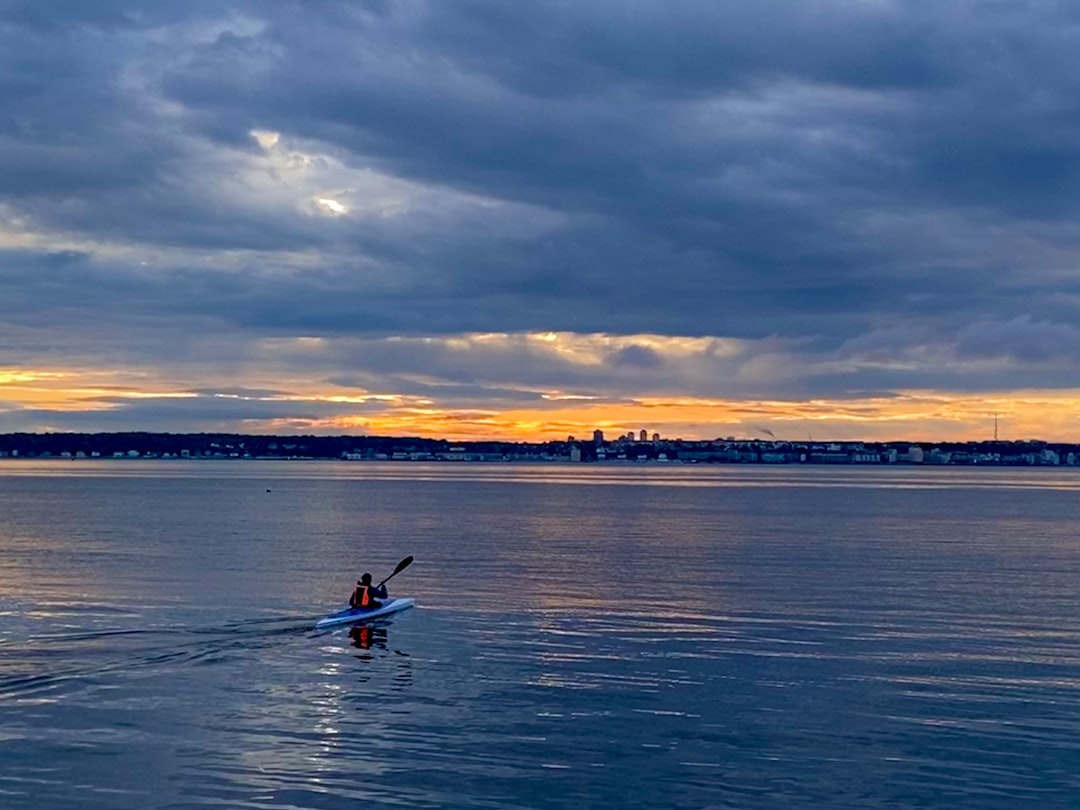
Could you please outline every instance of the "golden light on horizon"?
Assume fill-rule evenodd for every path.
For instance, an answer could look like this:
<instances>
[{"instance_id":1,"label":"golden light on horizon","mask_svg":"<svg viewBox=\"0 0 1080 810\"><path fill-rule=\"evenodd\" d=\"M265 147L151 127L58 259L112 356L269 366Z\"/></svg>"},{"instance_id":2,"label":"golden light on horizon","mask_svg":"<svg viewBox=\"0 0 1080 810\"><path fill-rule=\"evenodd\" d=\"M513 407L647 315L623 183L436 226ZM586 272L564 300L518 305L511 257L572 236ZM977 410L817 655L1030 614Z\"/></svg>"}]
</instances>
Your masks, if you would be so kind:
<instances>
[{"instance_id":1,"label":"golden light on horizon","mask_svg":"<svg viewBox=\"0 0 1080 810\"><path fill-rule=\"evenodd\" d=\"M4 368L0 370L0 413L31 412L41 421L39 429L54 428L58 420L47 415L124 410L126 402L181 401L213 398L241 402L295 404L296 415L247 417L240 406L234 419L237 432L301 431L322 433L361 432L371 435L411 435L452 440L548 441L572 435L587 439L597 427L614 435L642 429L673 438L708 439L731 435L746 438L764 434L790 440L866 440L961 441L992 438L996 413L1002 438L1040 438L1063 441L1080 440L1080 390L995 392L976 394L941 391L906 391L884 396L843 399L817 398L808 400L712 398L685 396L648 396L613 398L554 390L535 392L535 404L524 406L505 401L461 407L434 394L441 387L433 384L424 395L345 389L329 384L312 385L302 379L280 377L273 382L285 390L273 390L269 379L249 379L250 391L229 390L241 382L220 380L221 390L214 394L212 382L202 381L198 386L177 380L155 379L150 371ZM128 430L150 429L145 425L132 423ZM180 433L189 428L177 424L169 429Z\"/></svg>"},{"instance_id":2,"label":"golden light on horizon","mask_svg":"<svg viewBox=\"0 0 1080 810\"><path fill-rule=\"evenodd\" d=\"M61 379L69 375L62 372L28 371L27 370L0 370L0 385L8 385L29 383L47 380Z\"/></svg>"},{"instance_id":3,"label":"golden light on horizon","mask_svg":"<svg viewBox=\"0 0 1080 810\"><path fill-rule=\"evenodd\" d=\"M854 400L756 401L673 399L643 399L622 403L582 401L542 409L468 410L439 409L388 411L358 420L370 434L470 440L497 439L541 442L573 435L585 439L597 428L618 433L645 429L673 438L706 439L730 434L748 438L771 426L777 438L800 441L812 433L820 440L882 440L965 441L992 438L994 412L1008 428L1006 438L1045 438L1049 433L1063 441L1080 436L1080 392L1026 392L1022 395L971 396L936 392L910 392L898 396Z\"/></svg>"},{"instance_id":4,"label":"golden light on horizon","mask_svg":"<svg viewBox=\"0 0 1080 810\"><path fill-rule=\"evenodd\" d=\"M83 411L90 412L110 410L118 407L116 400L132 400L166 398L187 399L200 396L190 391L179 391L147 379L142 373L56 369L0 369L0 400L20 408L69 413Z\"/></svg>"}]
</instances>

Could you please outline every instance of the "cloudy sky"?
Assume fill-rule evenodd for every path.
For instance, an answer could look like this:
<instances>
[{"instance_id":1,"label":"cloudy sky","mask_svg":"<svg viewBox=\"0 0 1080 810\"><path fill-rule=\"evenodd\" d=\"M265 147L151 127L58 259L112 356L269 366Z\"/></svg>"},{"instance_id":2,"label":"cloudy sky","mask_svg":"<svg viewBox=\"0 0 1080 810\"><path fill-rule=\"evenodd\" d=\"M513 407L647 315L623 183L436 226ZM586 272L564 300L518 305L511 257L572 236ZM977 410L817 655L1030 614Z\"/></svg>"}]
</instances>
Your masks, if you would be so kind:
<instances>
[{"instance_id":1,"label":"cloudy sky","mask_svg":"<svg viewBox=\"0 0 1080 810\"><path fill-rule=\"evenodd\" d=\"M666 436L901 439L990 438L997 413L1003 438L1080 439L1080 5L1046 0L767 0L272 0L93 0L0 0L0 432L140 430L374 434L543 439L645 428Z\"/></svg>"}]
</instances>

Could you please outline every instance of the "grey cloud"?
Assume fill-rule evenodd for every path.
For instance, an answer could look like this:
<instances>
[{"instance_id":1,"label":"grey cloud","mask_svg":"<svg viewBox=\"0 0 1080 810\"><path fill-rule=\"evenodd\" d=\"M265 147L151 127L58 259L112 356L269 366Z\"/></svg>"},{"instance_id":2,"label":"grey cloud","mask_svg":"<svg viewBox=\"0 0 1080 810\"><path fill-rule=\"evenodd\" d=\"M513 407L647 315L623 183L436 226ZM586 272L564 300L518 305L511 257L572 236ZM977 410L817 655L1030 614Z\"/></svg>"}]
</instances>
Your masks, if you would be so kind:
<instances>
[{"instance_id":1,"label":"grey cloud","mask_svg":"<svg viewBox=\"0 0 1080 810\"><path fill-rule=\"evenodd\" d=\"M239 70L235 81L220 82L222 62L173 75L169 88L190 106L210 111L248 98L248 109L273 125L288 126L416 179L616 220L628 246L672 244L663 266L668 285L692 287L700 302L752 296L767 316L790 300L786 286L800 281L825 304L846 291L857 303L839 302L849 315L899 268L908 287L936 294L943 271L985 278L1001 270L996 256L983 255L990 267L957 269L949 247L925 232L920 247L911 247L914 234L896 233L892 244L878 245L880 234L867 229L865 209L883 213L922 210L928 201L957 218L957 231L998 225L951 211L956 205L1012 214L1022 197L1059 189L1070 176L1023 167L1030 132L1060 132L1076 112L1064 85L1056 99L1025 125L1016 113L1021 100L1012 92L999 109L996 88L978 77L987 55L947 49L963 41L963 24L1015 43L1014 60L1031 51L1039 36L1052 38L1061 59L1065 44L1042 29L1013 31L1014 17L986 11L977 19L940 17L918 7L905 18L879 20L880 38L899 27L911 31L899 40L941 62L942 79L927 86L913 81L905 97L885 88L876 97L858 83L819 73L799 66L799 56L828 30L807 25L802 47L782 48L768 34L748 40L760 52L743 95L702 96L717 107L714 123L700 119L682 94L646 95L637 91L633 71L649 61L630 48L603 86L583 104L575 93L538 95L500 80L498 57L524 71L529 59L491 34L518 20L488 4L471 4L458 22L468 33L460 44L444 6L434 20L420 12L420 32L388 23L340 35L341 48L311 53L310 43L334 36L316 21L271 28L284 56L251 86ZM620 25L595 30L604 8L589 5L553 11L564 26L590 32L593 40L619 35ZM654 267L635 271L625 249L598 260L609 274L622 267L627 289L649 283ZM558 251L547 283L574 286L576 270L590 266L572 252ZM868 71L905 48L856 48ZM632 299L621 312L626 332L641 328L646 309ZM413 36L432 45L410 62L393 56ZM584 51L589 38L569 36L557 52L561 58ZM748 7L740 7L732 31L756 24L771 31ZM945 185L941 179L952 154L952 165L980 160ZM1075 153L1059 135L1057 166L1070 166ZM914 269L892 254L898 248L921 261ZM717 63L729 58L722 39L710 51ZM888 296L885 311L903 310L901 296ZM937 266L924 267L921 254L936 251ZM1009 180L1014 176L1034 185L1026 191ZM964 120L980 98L979 118ZM642 40L653 30L637 19ZM841 47L820 47L824 53L851 52ZM585 236L604 238L594 223ZM1018 243L1010 260L1025 254ZM335 65L333 53L350 53Z\"/></svg>"},{"instance_id":2,"label":"grey cloud","mask_svg":"<svg viewBox=\"0 0 1080 810\"><path fill-rule=\"evenodd\" d=\"M455 407L476 408L493 405L536 406L545 402L540 392L521 387L475 384L443 378L427 377L420 379L409 374L412 369L395 368L381 373L373 371L333 375L325 378L325 382L332 385L376 393L391 391L398 396L436 399L441 403Z\"/></svg>"},{"instance_id":3,"label":"grey cloud","mask_svg":"<svg viewBox=\"0 0 1080 810\"><path fill-rule=\"evenodd\" d=\"M638 345L632 345L616 351L610 360L615 366L630 366L645 369L655 369L662 365L662 360L656 352L646 347Z\"/></svg>"},{"instance_id":4,"label":"grey cloud","mask_svg":"<svg viewBox=\"0 0 1080 810\"><path fill-rule=\"evenodd\" d=\"M391 383L403 391L438 390L408 374L428 375L461 402L531 397L544 388L574 388L616 398L632 391L806 395L936 385L990 389L1015 382L1060 385L1074 365L1080 289L1072 277L1080 233L1080 76L1075 68L1078 12L1066 6L859 3L545 2L181 2L154 7L122 0L0 3L0 233L30 229L51 246L0 248L0 345L14 364L48 356L240 369L259 360L260 339L304 335L341 338L343 348L318 371L325 378ZM384 336L532 330L742 337L760 342L744 358L677 363L637 346L615 353L601 375L515 348L465 358L439 348L378 342ZM252 129L278 131L287 146L319 156L321 172L373 170L409 184L394 210L332 218L306 213L288 176L257 168L279 199L247 173L263 158Z\"/></svg>"},{"instance_id":5,"label":"grey cloud","mask_svg":"<svg viewBox=\"0 0 1080 810\"><path fill-rule=\"evenodd\" d=\"M765 7L749 1L720 5L686 2L629 5L617 2L594 2L586 4L537 3L512 11L494 2L469 2L450 7L434 6L427 36L458 54L476 70L495 75L524 92L554 94L602 92L611 85L631 81L669 96L742 86L778 75L810 76L816 80L861 86L915 86L944 79L944 60L919 40L931 35L915 14L906 16L890 5L778 2ZM505 42L504 48L491 49L491 42Z\"/></svg>"},{"instance_id":6,"label":"grey cloud","mask_svg":"<svg viewBox=\"0 0 1080 810\"><path fill-rule=\"evenodd\" d=\"M1053 364L1054 369L1060 372L1067 368L1080 373L1080 328L1074 325L1034 320L1029 316L1022 316L1004 323L981 322L967 325L960 330L957 336L957 350L963 355L978 358L993 358L1006 357L1027 364Z\"/></svg>"},{"instance_id":7,"label":"grey cloud","mask_svg":"<svg viewBox=\"0 0 1080 810\"><path fill-rule=\"evenodd\" d=\"M211 396L181 399L161 398L132 399L104 397L88 399L87 403L110 404L111 408L68 412L33 409L12 410L2 415L0 422L3 432L17 432L21 430L41 430L44 425L54 429L90 432L134 429L154 431L188 432L236 431L246 424L258 426L269 420L295 423L298 427L311 421L357 411L347 406L310 402L280 402L254 401Z\"/></svg>"},{"instance_id":8,"label":"grey cloud","mask_svg":"<svg viewBox=\"0 0 1080 810\"><path fill-rule=\"evenodd\" d=\"M137 31L195 17L210 11L220 12L222 4L205 0L186 0L182 3L152 4L141 3L136 0L96 0L92 4L78 0L51 0L47 5L31 0L3 0L0 4L0 17L9 24L28 30L40 30L50 33L72 30L122 31Z\"/></svg>"}]
</instances>

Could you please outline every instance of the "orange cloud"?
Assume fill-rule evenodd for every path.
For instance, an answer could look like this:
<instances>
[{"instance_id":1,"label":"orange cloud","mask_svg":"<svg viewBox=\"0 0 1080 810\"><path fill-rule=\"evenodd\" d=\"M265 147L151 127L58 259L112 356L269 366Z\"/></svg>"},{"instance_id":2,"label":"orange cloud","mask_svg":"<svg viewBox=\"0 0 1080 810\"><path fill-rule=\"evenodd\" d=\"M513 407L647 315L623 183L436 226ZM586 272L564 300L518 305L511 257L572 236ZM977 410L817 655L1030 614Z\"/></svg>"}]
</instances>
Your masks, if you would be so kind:
<instances>
[{"instance_id":1,"label":"orange cloud","mask_svg":"<svg viewBox=\"0 0 1080 810\"><path fill-rule=\"evenodd\" d=\"M589 438L597 427L611 436L642 429L671 438L701 439L732 435L747 438L762 435L762 427L785 439L888 440L916 439L937 441L991 439L997 414L1001 438L1040 438L1070 442L1080 437L1080 391L1007 393L978 396L940 392L911 392L894 397L847 400L776 401L730 401L683 399L643 399L625 403L578 402L551 409L508 409L500 411L466 411L404 408L370 416L329 421L319 427L338 426L342 429L359 429L370 434L423 436L481 440L495 438L537 441L574 437Z\"/></svg>"}]
</instances>

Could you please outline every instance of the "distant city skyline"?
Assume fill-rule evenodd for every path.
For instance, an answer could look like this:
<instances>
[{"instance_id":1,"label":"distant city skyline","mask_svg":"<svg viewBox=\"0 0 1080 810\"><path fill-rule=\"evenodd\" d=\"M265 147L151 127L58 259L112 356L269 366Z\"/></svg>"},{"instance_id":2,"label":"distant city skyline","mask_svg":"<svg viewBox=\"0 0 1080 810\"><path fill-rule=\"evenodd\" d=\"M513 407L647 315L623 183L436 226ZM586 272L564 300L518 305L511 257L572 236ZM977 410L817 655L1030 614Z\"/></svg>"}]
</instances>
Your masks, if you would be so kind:
<instances>
[{"instance_id":1,"label":"distant city skyline","mask_svg":"<svg viewBox=\"0 0 1080 810\"><path fill-rule=\"evenodd\" d=\"M776 440L719 438L699 441L676 439L643 441L631 432L607 439L597 429L589 441L570 436L564 441L536 442L476 442L389 436L276 436L214 433L188 434L131 432L88 434L57 433L41 434L0 434L0 461L120 461L153 460L185 461L302 459L354 462L470 462L663 464L876 465L1029 467L1042 466L1080 467L1080 443L1054 443L1039 441L930 442L792 442Z\"/></svg>"},{"instance_id":2,"label":"distant city skyline","mask_svg":"<svg viewBox=\"0 0 1080 810\"><path fill-rule=\"evenodd\" d=\"M11 0L0 9L0 170L0 432L125 430L398 435L535 441L634 429L687 438L764 435L799 440L976 440L994 436L1068 441L1080 437L1080 147L1075 86L1077 11L1069 5L807 2L611 2L263 2Z\"/></svg>"}]
</instances>

